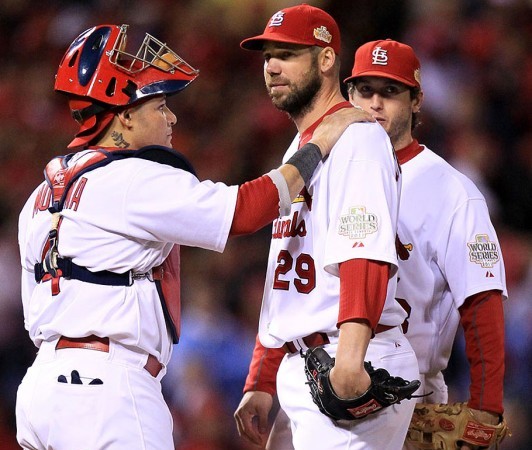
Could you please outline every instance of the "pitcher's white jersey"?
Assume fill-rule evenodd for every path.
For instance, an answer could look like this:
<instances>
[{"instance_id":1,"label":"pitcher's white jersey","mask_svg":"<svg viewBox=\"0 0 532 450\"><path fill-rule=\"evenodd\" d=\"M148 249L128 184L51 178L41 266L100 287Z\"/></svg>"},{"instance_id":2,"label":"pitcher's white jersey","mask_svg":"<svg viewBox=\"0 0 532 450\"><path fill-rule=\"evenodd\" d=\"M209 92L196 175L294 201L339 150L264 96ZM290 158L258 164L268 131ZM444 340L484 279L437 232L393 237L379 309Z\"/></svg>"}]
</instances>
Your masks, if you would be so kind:
<instances>
[{"instance_id":1,"label":"pitcher's white jersey","mask_svg":"<svg viewBox=\"0 0 532 450\"><path fill-rule=\"evenodd\" d=\"M318 166L307 186L292 204L290 215L281 217L273 223L272 236L264 294L259 325L259 337L264 347L280 347L286 342L317 332L337 332L340 287L338 273L338 264L351 259L367 259L388 262L392 267L385 307L379 323L386 325L399 325L407 315L394 299L397 261L395 242L401 182L400 171L391 145L384 129L378 123L357 123L349 126L332 150L330 156ZM298 135L283 158L288 159L299 147Z\"/></svg>"},{"instance_id":2,"label":"pitcher's white jersey","mask_svg":"<svg viewBox=\"0 0 532 450\"><path fill-rule=\"evenodd\" d=\"M144 273L163 262L175 243L200 247L221 252L225 247L234 214L238 187L207 181L201 182L192 174L166 165L138 158L128 158L88 172L78 179L71 190L72 194L61 213L63 217L59 230L59 253L65 257L73 257L73 262L92 271L108 270L117 273L127 272ZM19 238L22 268L22 295L25 325L31 338L38 347L43 340L51 340L60 336L81 337L93 334L108 337L123 344L141 349L155 356L164 364L168 363L172 342L167 332L160 299L155 284L147 279L137 279L129 286L108 286L61 278L59 282L59 294L52 296L51 281L36 283L34 277L34 264L42 260L42 253L51 225L51 215L47 209L50 205L50 190L44 182L32 194L21 212L19 222Z\"/></svg>"},{"instance_id":3,"label":"pitcher's white jersey","mask_svg":"<svg viewBox=\"0 0 532 450\"><path fill-rule=\"evenodd\" d=\"M484 197L469 179L427 148L423 149L418 155L403 163L402 151L398 152L403 174L403 181L398 236L405 250L399 252L399 279L396 296L410 313L406 334L417 355L421 373L431 375L446 368L460 318L458 310L466 298L476 293L491 290L502 290L503 297L507 297L503 260L497 236L491 222Z\"/></svg>"}]
</instances>

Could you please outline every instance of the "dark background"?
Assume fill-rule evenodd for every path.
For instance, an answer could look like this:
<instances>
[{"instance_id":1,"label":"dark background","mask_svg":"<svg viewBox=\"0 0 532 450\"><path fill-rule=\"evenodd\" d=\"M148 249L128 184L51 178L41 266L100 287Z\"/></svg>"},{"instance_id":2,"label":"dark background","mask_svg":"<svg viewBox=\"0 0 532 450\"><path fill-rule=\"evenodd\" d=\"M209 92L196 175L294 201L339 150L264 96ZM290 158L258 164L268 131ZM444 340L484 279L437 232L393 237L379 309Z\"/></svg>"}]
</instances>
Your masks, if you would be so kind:
<instances>
[{"instance_id":1,"label":"dark background","mask_svg":"<svg viewBox=\"0 0 532 450\"><path fill-rule=\"evenodd\" d=\"M98 23L129 24L132 41L148 32L163 41L201 72L198 79L169 102L179 119L174 134L174 147L187 155L195 165L200 178L235 184L254 178L279 165L282 154L296 132L292 123L272 106L263 86L261 54L240 50L239 41L261 32L270 16L278 10L300 2L271 0L179 0L96 0L62 1L0 0L0 340L0 450L19 448L15 445L14 408L16 389L36 351L24 330L20 293L20 267L17 243L17 217L26 198L42 178L43 165L53 156L66 153L65 147L77 130L62 96L53 92L54 73L65 50L79 33ZM342 29L342 78L350 73L355 48L369 40L392 38L413 45L421 61L425 99L418 139L474 180L487 199L505 259L510 300L506 304L506 416L514 434L501 448L516 450L532 448L528 430L531 420L532 247L531 242L532 196L532 142L530 108L532 102L531 3L526 0L378 0L307 1L332 13ZM196 249L183 249L183 289L184 311L183 334L164 382L165 393L174 415L176 450L241 450L250 448L236 436L232 414L239 401L256 332L269 238L268 227L253 236L231 240L223 255ZM468 366L464 358L463 339L459 336L447 371L451 400L467 400Z\"/></svg>"}]
</instances>

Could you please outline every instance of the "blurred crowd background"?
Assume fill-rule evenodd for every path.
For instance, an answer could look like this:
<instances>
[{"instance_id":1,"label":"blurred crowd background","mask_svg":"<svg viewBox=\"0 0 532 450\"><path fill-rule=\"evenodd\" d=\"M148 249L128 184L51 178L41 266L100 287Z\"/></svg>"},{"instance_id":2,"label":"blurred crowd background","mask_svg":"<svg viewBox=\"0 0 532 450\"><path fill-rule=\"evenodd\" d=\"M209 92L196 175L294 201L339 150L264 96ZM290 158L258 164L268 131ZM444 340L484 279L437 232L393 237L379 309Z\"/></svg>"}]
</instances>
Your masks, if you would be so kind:
<instances>
[{"instance_id":1,"label":"blurred crowd background","mask_svg":"<svg viewBox=\"0 0 532 450\"><path fill-rule=\"evenodd\" d=\"M279 9L300 3L292 0L48 0L42 3L29 0L0 0L0 254L0 450L15 449L14 407L17 387L36 352L24 329L20 296L17 217L27 197L42 178L43 165L54 155L68 153L65 149L76 130L63 97L53 92L54 74L63 52L78 34L96 23L130 24L131 46L147 32L164 41L201 73L198 79L187 89L169 101L179 120L174 132L174 146L193 161L200 178L236 184L260 175L277 166L296 129L291 122L271 105L264 89L261 54L240 50L239 41L262 31L269 17ZM333 14L342 29L342 78L350 73L355 49L368 40L391 38L411 44L420 58L425 99L418 139L474 180L487 199L506 263L509 300L506 304L506 370L505 409L514 436L504 443L502 449L524 450L531 448L532 308L532 136L530 111L532 103L532 3L528 0L390 0L306 1ZM253 236L231 240L223 255L185 247L182 260L184 313L182 335L164 382L164 391L175 419L175 441L177 450L246 450L252 448L237 437L232 416L241 396L256 332L269 238L268 226ZM452 401L467 399L468 366L464 356L462 336L458 337L447 373Z\"/></svg>"}]
</instances>

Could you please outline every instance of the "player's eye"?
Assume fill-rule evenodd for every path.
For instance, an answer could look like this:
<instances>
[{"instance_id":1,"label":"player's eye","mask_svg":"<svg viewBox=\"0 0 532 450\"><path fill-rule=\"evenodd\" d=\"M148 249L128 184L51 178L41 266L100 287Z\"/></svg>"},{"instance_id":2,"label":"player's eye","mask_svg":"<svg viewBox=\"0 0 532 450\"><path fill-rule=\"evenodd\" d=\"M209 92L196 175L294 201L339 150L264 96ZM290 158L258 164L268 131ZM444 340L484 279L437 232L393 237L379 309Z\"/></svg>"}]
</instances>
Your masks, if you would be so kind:
<instances>
[{"instance_id":1,"label":"player's eye","mask_svg":"<svg viewBox=\"0 0 532 450\"><path fill-rule=\"evenodd\" d=\"M374 89L367 85L357 85L356 88L357 92L364 98L370 98L374 95L375 91Z\"/></svg>"},{"instance_id":2,"label":"player's eye","mask_svg":"<svg viewBox=\"0 0 532 450\"><path fill-rule=\"evenodd\" d=\"M384 93L392 96L396 95L400 93L400 91L398 87L394 85L389 85L384 89Z\"/></svg>"}]
</instances>

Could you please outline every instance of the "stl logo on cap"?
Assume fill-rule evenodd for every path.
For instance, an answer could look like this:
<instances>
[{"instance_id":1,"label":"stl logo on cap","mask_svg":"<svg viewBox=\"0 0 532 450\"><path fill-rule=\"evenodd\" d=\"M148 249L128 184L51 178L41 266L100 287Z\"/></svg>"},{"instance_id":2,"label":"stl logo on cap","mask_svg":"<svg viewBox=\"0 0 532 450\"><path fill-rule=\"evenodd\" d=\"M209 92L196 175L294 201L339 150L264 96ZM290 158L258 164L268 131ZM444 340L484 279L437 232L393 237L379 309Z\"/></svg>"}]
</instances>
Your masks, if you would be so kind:
<instances>
[{"instance_id":1,"label":"stl logo on cap","mask_svg":"<svg viewBox=\"0 0 532 450\"><path fill-rule=\"evenodd\" d=\"M283 11L279 11L272 16L270 20L269 27L277 26L281 26L283 22L285 13Z\"/></svg>"},{"instance_id":2,"label":"stl logo on cap","mask_svg":"<svg viewBox=\"0 0 532 450\"><path fill-rule=\"evenodd\" d=\"M373 60L372 58L372 64L379 65L387 65L388 63L388 59L387 50L382 49L379 45L378 47L374 47L376 48L372 51Z\"/></svg>"},{"instance_id":3,"label":"stl logo on cap","mask_svg":"<svg viewBox=\"0 0 532 450\"><path fill-rule=\"evenodd\" d=\"M329 43L332 41L332 35L327 29L325 26L320 26L322 27L316 28L314 29L313 34L315 39L320 40L324 42Z\"/></svg>"}]
</instances>

